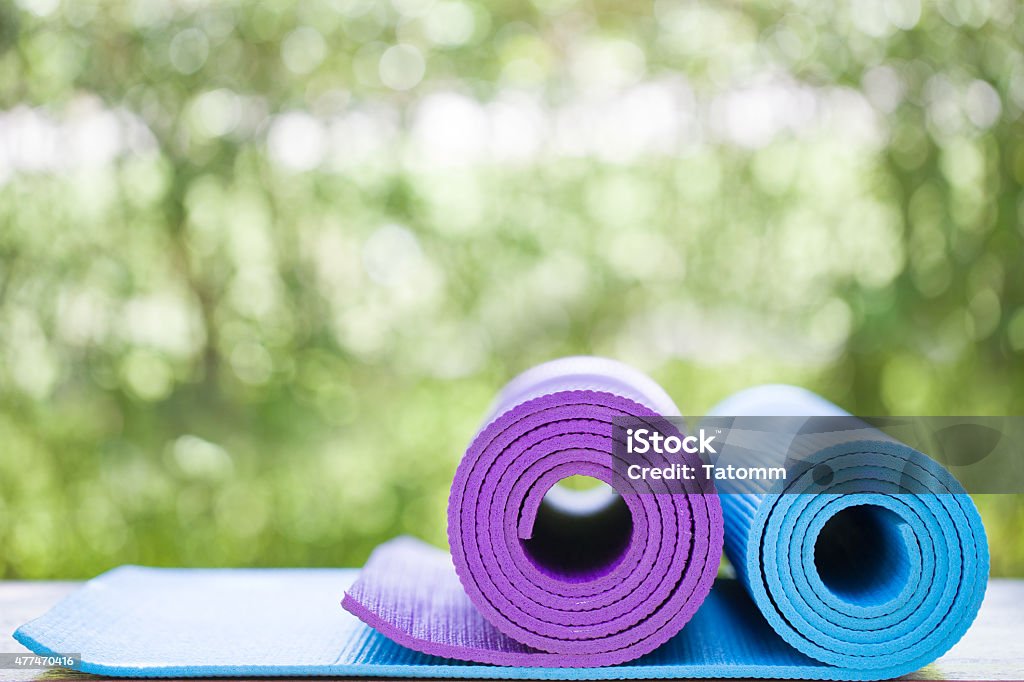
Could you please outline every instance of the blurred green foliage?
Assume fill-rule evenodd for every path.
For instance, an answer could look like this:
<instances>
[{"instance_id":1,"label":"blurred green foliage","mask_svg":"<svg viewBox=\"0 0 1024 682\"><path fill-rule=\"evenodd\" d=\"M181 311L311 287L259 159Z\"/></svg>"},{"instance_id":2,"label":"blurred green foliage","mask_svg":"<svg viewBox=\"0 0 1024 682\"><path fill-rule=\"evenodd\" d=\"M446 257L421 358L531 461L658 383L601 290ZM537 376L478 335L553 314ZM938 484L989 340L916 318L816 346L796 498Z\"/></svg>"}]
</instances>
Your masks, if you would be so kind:
<instances>
[{"instance_id":1,"label":"blurred green foliage","mask_svg":"<svg viewBox=\"0 0 1024 682\"><path fill-rule=\"evenodd\" d=\"M447 486L458 459L496 390L518 370L565 353L598 353L633 362L662 382L687 414L699 414L733 391L762 381L798 383L863 414L1024 414L1024 12L1015 0L682 2L399 0L306 0L295 2L21 0L0 6L0 576L84 578L122 562L168 565L359 565L376 543L404 531L443 545ZM1024 575L1024 507L1019 496L979 498L992 542L994 574Z\"/></svg>"}]
</instances>

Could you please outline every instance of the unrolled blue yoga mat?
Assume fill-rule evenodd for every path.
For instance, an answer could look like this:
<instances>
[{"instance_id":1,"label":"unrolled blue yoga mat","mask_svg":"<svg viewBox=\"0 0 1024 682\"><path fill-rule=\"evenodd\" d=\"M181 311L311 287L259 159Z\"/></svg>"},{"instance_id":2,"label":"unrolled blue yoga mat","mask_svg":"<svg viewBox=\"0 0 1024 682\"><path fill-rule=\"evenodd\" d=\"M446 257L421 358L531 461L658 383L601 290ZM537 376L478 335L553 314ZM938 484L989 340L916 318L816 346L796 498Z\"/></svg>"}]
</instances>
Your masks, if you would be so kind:
<instances>
[{"instance_id":1,"label":"unrolled blue yoga mat","mask_svg":"<svg viewBox=\"0 0 1024 682\"><path fill-rule=\"evenodd\" d=\"M120 568L94 579L42 617L21 627L15 637L37 653L81 653L80 670L117 676L207 676L312 675L521 679L615 679L741 677L868 680L899 676L935 660L963 635L978 611L988 577L988 547L976 509L957 482L934 461L882 437L830 442L802 454L829 467L831 492L858 491L843 495L782 492L779 484L730 482L721 499L725 520L725 549L739 579L718 581L691 621L662 647L633 661L609 667L559 668L486 665L436 657L397 645L337 605L356 579L363 581L362 598L403 628L425 640L498 647L509 643L490 636L483 617L468 617L466 595L446 553L405 538L388 543L361 575L355 570L231 570ZM716 415L846 415L840 409L802 390L789 387L763 387L738 394L715 409ZM768 437L761 455L784 462L787 448ZM867 528L873 537L870 556L857 558ZM819 534L831 551L814 555ZM803 477L781 485L812 485ZM720 457L739 456L726 447Z\"/></svg>"},{"instance_id":2,"label":"unrolled blue yoga mat","mask_svg":"<svg viewBox=\"0 0 1024 682\"><path fill-rule=\"evenodd\" d=\"M736 580L720 580L686 629L659 649L629 664L600 668L501 667L437 658L395 644L338 606L338 598L359 573L354 569L165 569L124 566L92 580L44 616L18 629L16 639L38 653L82 653L81 671L112 676L137 677L262 676L349 676L516 679L538 680L692 678L731 676L840 679L840 670L812 661L785 644L768 626ZM431 548L423 555L435 561L447 561L447 554Z\"/></svg>"}]
</instances>

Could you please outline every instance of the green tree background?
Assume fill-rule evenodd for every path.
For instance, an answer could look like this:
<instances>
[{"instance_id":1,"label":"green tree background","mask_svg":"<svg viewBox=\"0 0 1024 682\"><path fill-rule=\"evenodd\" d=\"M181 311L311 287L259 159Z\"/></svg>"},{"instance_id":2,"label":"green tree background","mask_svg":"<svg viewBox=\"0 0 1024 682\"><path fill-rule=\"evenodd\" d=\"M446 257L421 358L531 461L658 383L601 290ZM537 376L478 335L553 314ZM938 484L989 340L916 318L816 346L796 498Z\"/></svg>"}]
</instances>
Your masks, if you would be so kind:
<instances>
[{"instance_id":1,"label":"green tree background","mask_svg":"<svg viewBox=\"0 0 1024 682\"><path fill-rule=\"evenodd\" d=\"M443 545L446 492L456 463L496 390L518 370L559 355L595 352L635 363L661 381L687 414L700 414L733 391L761 382L800 383L854 412L869 414L1024 414L1024 15L1015 0L697 2L394 0L306 0L295 2L23 0L0 7L0 577L83 578L126 562L160 565L359 565L378 542L403 532ZM1024 507L1019 496L980 497L998 575L1024 575Z\"/></svg>"}]
</instances>

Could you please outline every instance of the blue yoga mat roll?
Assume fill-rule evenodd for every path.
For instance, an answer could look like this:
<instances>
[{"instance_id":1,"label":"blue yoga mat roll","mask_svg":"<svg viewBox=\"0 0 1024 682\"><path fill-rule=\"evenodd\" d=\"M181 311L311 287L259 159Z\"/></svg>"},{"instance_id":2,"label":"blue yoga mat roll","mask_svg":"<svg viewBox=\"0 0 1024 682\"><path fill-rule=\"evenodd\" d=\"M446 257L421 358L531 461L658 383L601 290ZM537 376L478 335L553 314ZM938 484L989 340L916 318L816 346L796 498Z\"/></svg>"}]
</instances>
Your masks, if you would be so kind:
<instances>
[{"instance_id":1,"label":"blue yoga mat roll","mask_svg":"<svg viewBox=\"0 0 1024 682\"><path fill-rule=\"evenodd\" d=\"M817 660L867 676L889 678L911 672L937 659L963 636L978 612L987 585L989 558L986 536L976 507L957 480L934 460L870 427L850 430L851 415L812 393L792 386L763 386L741 391L712 409L710 423L723 416L774 417L760 421L771 433L757 433L758 420L733 420L732 425L748 435L736 437L744 446L722 448L715 462L717 468L729 464L787 468L787 480L717 480L725 521L725 551L744 586L775 631L794 648ZM843 426L835 430L803 428L809 422L823 423L822 418L836 418Z\"/></svg>"}]
</instances>

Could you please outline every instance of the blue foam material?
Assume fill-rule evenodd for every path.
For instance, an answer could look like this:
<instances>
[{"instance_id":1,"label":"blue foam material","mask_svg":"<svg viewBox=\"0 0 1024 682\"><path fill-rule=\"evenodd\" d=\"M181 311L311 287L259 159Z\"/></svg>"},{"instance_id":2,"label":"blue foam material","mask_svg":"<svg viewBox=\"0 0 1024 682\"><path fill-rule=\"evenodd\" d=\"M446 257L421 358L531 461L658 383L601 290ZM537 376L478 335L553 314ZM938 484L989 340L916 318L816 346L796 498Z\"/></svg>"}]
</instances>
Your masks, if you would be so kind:
<instances>
[{"instance_id":1,"label":"blue foam material","mask_svg":"<svg viewBox=\"0 0 1024 682\"><path fill-rule=\"evenodd\" d=\"M869 427L850 429L850 414L807 391L793 386L761 386L734 395L711 411L710 416L770 416L774 434L756 434L758 465L783 467L796 454L807 466L803 474L784 481L717 481L725 522L725 553L764 617L787 643L816 660L886 679L906 674L936 660L963 636L977 615L987 585L989 566L987 538L975 505L955 478L933 460ZM716 466L750 463L750 449L724 447L715 461ZM843 429L804 432L803 425L824 423L806 417L842 418Z\"/></svg>"},{"instance_id":2,"label":"blue foam material","mask_svg":"<svg viewBox=\"0 0 1024 682\"><path fill-rule=\"evenodd\" d=\"M91 580L45 615L19 628L14 637L37 653L81 653L80 671L119 677L280 676L347 676L564 680L735 677L839 679L858 679L863 676L812 660L786 644L762 618L738 581L719 579L705 603L684 630L659 649L629 664L600 668L549 668L492 666L438 658L398 646L339 607L338 600L359 572L351 569L169 569L124 566Z\"/></svg>"}]
</instances>

